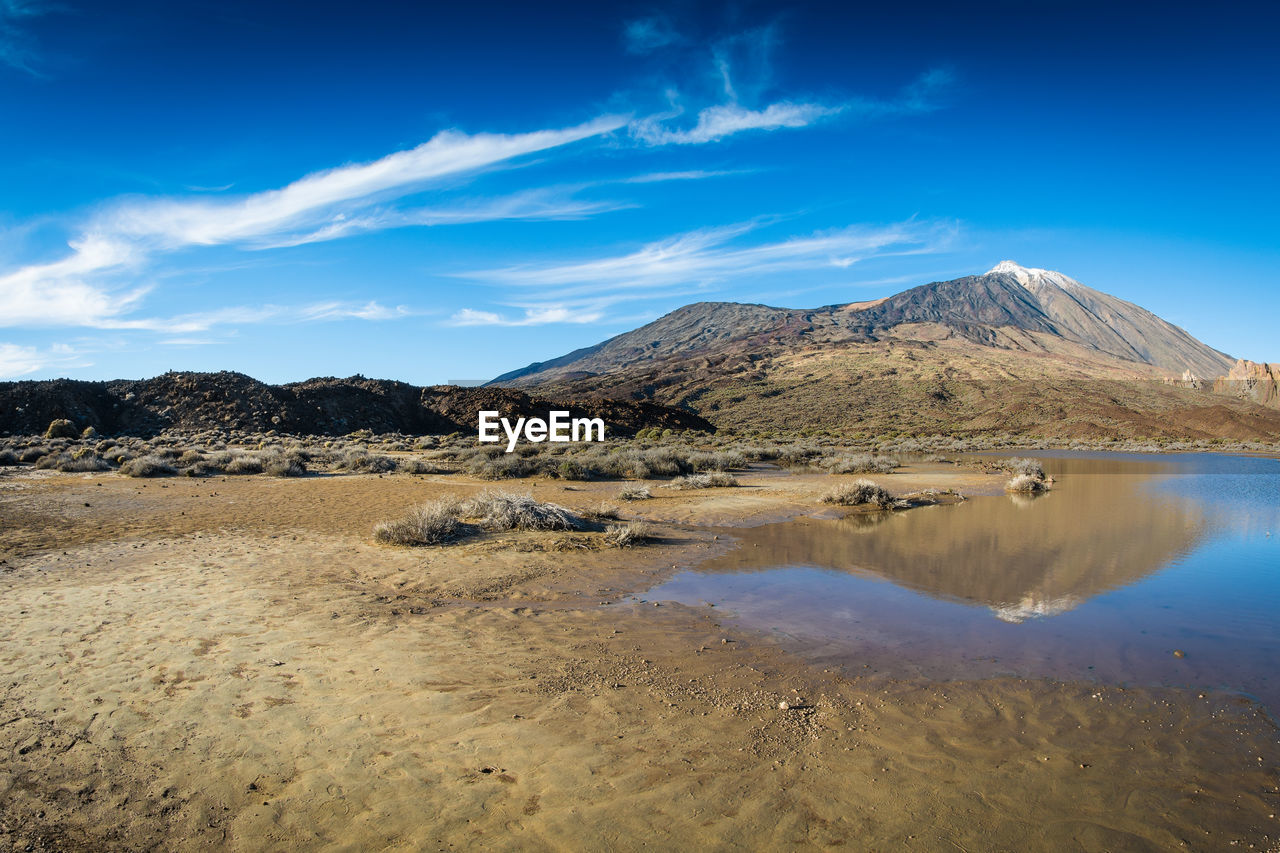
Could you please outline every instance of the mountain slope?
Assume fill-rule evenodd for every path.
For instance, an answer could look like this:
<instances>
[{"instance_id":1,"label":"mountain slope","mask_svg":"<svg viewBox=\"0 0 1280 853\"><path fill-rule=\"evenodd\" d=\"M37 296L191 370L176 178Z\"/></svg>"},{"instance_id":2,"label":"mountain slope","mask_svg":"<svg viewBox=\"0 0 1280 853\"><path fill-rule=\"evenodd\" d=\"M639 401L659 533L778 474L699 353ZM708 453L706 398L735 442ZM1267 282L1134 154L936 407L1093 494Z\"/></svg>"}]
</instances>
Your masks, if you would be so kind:
<instances>
[{"instance_id":1,"label":"mountain slope","mask_svg":"<svg viewBox=\"0 0 1280 853\"><path fill-rule=\"evenodd\" d=\"M873 342L890 336L905 339L955 337L986 347L1035 351L1052 350L1056 339L1119 361L1132 363L1144 374L1149 366L1175 377L1187 371L1207 379L1228 373L1235 361L1140 307L1095 290L1056 272L1025 268L1006 260L984 275L926 284L878 301L801 310L732 303L698 303L680 308L649 324L596 345L497 377L492 384L528 387L569 376L615 372L674 357L724 357L772 348L799 349L812 345Z\"/></svg>"},{"instance_id":2,"label":"mountain slope","mask_svg":"<svg viewBox=\"0 0 1280 853\"><path fill-rule=\"evenodd\" d=\"M1144 309L1085 286L1061 274L1003 262L986 274L920 286L878 301L801 310L729 303L702 303L686 306L642 327L574 353L500 376L492 383L575 397L603 395L653 400L698 413L719 426L772 430L827 429L848 432L978 433L1007 432L1058 438L1165 436L1280 439L1280 412L1257 405L1254 398L1211 394L1212 378L1228 374L1235 361ZM1211 381L1186 381L1186 373Z\"/></svg>"}]
</instances>

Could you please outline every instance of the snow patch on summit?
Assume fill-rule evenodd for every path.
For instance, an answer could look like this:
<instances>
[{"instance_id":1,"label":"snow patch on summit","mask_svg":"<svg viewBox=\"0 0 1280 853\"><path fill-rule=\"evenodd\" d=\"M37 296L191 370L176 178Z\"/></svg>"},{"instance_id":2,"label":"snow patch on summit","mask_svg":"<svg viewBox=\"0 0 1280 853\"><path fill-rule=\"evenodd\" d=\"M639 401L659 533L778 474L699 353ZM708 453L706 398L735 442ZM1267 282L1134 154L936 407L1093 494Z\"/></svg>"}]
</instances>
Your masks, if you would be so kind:
<instances>
[{"instance_id":1,"label":"snow patch on summit","mask_svg":"<svg viewBox=\"0 0 1280 853\"><path fill-rule=\"evenodd\" d=\"M1050 284L1062 288L1081 287L1080 283L1058 272L1042 269L1024 267L1011 260L1004 260L988 271L987 275L1004 273L1013 276L1023 287L1031 289L1036 285Z\"/></svg>"}]
</instances>

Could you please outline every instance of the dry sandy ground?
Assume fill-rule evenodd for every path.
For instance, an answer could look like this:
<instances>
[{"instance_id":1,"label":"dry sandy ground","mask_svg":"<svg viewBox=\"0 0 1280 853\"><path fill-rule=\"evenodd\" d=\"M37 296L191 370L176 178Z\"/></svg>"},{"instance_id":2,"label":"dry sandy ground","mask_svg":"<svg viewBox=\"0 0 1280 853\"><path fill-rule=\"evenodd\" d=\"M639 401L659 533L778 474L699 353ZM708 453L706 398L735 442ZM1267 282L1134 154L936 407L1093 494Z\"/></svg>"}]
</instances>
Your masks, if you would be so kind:
<instances>
[{"instance_id":1,"label":"dry sandy ground","mask_svg":"<svg viewBox=\"0 0 1280 853\"><path fill-rule=\"evenodd\" d=\"M756 471L737 489L674 493L623 507L625 515L658 521L660 543L624 551L600 548L599 534L502 534L448 547L397 549L371 544L371 525L433 495L471 493L483 485L454 477L357 476L136 481L113 475L52 475L9 468L0 483L0 850L91 849L761 849L836 847L864 850L1165 850L1278 849L1277 731L1254 706L1232 696L1015 680L921 683L862 680L810 667L767 642L719 623L715 609L635 603L630 594L733 543L728 531L706 525L756 523L817 510L816 497L833 478ZM513 488L581 508L617 493L618 485L526 481ZM996 492L998 480L942 469L879 477L901 492L924 484Z\"/></svg>"}]
</instances>

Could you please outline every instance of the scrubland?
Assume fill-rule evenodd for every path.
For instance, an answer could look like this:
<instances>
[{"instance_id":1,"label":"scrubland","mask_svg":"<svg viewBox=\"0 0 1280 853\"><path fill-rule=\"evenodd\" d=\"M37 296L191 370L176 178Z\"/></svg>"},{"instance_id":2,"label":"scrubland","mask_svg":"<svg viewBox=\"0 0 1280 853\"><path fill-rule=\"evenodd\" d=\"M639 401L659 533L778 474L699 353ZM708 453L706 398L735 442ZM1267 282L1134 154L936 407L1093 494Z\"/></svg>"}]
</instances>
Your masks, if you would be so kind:
<instances>
[{"instance_id":1,"label":"scrubland","mask_svg":"<svg viewBox=\"0 0 1280 853\"><path fill-rule=\"evenodd\" d=\"M1276 729L1254 704L1225 694L1004 678L940 683L899 674L828 669L790 653L777 639L743 630L721 608L648 600L653 585L734 549L742 527L804 518L921 519L964 497L999 501L1010 478L1049 479L1019 455L967 457L1001 442L893 437L852 443L830 437L660 433L578 447L528 446L506 456L471 437L352 434L341 439L209 431L142 438L71 435L0 438L0 675L0 849L680 849L778 848L925 849L1203 849L1274 844Z\"/></svg>"}]
</instances>

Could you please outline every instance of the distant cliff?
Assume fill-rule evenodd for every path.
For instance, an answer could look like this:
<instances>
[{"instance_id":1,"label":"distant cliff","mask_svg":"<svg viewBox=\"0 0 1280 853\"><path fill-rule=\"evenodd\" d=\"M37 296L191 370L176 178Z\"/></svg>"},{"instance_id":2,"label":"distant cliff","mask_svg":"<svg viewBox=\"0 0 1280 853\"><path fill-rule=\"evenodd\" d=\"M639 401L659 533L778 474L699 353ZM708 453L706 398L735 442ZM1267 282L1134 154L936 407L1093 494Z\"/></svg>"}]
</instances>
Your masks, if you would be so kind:
<instances>
[{"instance_id":1,"label":"distant cliff","mask_svg":"<svg viewBox=\"0 0 1280 853\"><path fill-rule=\"evenodd\" d=\"M1216 393L1227 394L1275 408L1280 408L1280 364L1257 363L1240 358L1226 376L1216 379L1213 384L1213 389Z\"/></svg>"}]
</instances>

